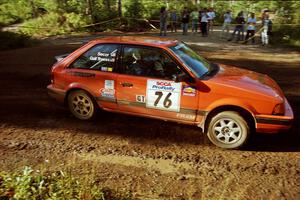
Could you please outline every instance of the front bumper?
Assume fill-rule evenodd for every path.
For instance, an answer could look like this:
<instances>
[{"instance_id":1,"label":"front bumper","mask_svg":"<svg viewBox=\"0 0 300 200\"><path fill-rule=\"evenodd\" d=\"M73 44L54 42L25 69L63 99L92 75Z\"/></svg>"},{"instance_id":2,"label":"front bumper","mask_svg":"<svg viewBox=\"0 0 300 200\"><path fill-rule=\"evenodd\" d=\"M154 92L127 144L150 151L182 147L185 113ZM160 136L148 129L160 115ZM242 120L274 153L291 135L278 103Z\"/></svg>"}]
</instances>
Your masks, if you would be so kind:
<instances>
[{"instance_id":1,"label":"front bumper","mask_svg":"<svg viewBox=\"0 0 300 200\"><path fill-rule=\"evenodd\" d=\"M52 86L54 85L51 84L47 86L48 95L52 98L56 100L61 103L64 103L65 99L66 92L64 90L58 89Z\"/></svg>"},{"instance_id":2,"label":"front bumper","mask_svg":"<svg viewBox=\"0 0 300 200\"><path fill-rule=\"evenodd\" d=\"M282 131L286 131L290 129L292 125L294 117L292 109L287 99L285 99L285 113L283 116L269 115L257 115L255 116L256 120L256 130L257 132L270 133L276 133Z\"/></svg>"}]
</instances>

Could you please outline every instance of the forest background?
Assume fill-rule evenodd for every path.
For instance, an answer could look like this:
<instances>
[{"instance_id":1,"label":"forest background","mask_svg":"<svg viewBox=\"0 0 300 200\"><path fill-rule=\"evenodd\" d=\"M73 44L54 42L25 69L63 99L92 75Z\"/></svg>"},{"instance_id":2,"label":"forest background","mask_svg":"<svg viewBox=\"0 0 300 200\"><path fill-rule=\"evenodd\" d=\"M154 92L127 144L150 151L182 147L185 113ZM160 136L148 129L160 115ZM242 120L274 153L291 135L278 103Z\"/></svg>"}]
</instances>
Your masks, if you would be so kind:
<instances>
[{"instance_id":1,"label":"forest background","mask_svg":"<svg viewBox=\"0 0 300 200\"><path fill-rule=\"evenodd\" d=\"M5 150L7 144L8 153L2 159L14 166L27 159L33 162L40 162L35 156L39 156L44 153L42 146L62 159L66 152L96 148L106 149L101 153L111 151L111 142L104 147L100 148L106 141L97 143L82 142L78 141L104 137L113 141L112 150L118 153L119 145L127 144L120 156L133 152L129 158L138 159L152 151L154 155L149 154L148 161L159 161L166 156L175 155L176 159L187 161L198 160L197 168L203 169L201 179L193 179L185 175L172 178L172 182L179 182L178 187L182 187L182 181L192 182L197 185L194 180L200 181L204 180L204 186L213 184L217 195L221 194L240 195L248 195L247 188L250 194L255 195L263 194L272 199L271 195L278 194L282 196L273 196L273 199L289 198L283 195L297 194L297 165L288 163L289 157L292 163L297 163L297 155L294 149L299 150L298 138L297 134L287 136L281 135L270 140L270 137L259 137L262 139L254 149L271 149L271 152L241 152L225 153L225 156L231 155L229 162L223 160L224 151L214 149L198 151L197 142L190 142L195 138L185 139L194 134L181 135L172 133L160 138L166 132L152 136L144 135L137 137L138 131L145 130L156 122L144 125L132 133L125 135L124 142L119 143L121 132L106 134L107 127L101 128L94 125L89 128L63 118L57 109L58 114L53 114L48 118L39 118L48 114L52 106L44 107L47 97L44 91L49 77L49 64L57 52L68 52L74 46L54 47L49 46L14 50L1 52L3 89L1 93L6 95L1 103L9 109L1 109L9 113L8 117L3 114L5 120L11 120L19 126L15 121L22 121L29 116L34 116L29 121L25 121L25 127L32 123L34 130L30 128L26 129L22 125L16 128L12 126L3 124L1 128L7 130L1 148ZM223 15L229 8L233 13L234 18L241 9L247 13L252 12L256 13L258 20L263 10L268 9L273 21L273 34L271 38L273 45L286 45L300 48L300 1L287 1L229 0L225 1L213 0L0 0L0 50L24 47L30 45L37 40L53 36L70 36L95 33L100 36L102 32L121 34L152 31L156 33L155 27L159 27L159 15L160 9L163 5L169 10L176 10L179 16L184 7L188 7L189 11L213 7L217 15L215 25L221 25L223 21ZM23 171L8 173L0 171L0 199L44 199L51 196L60 199L127 199L132 195L127 191L121 193L109 188L100 188L101 184L96 177L95 169L90 166L90 162L84 163L72 158L75 175L68 171L47 172L46 168L49 164L49 160L45 160L45 166L40 171L25 167ZM248 66L253 65L262 72L274 75L287 92L295 109L299 108L299 102L298 53L268 48L255 48L255 53L248 49L240 54L236 53L236 46L232 46L224 55L223 49L214 51L215 61L227 61L227 64L236 64ZM155 186L156 195L164 195L163 191L157 183L160 178L155 171L149 187ZM39 132L46 126L55 125L62 119L59 125L62 130L56 129L49 133L50 140L44 138L45 132ZM100 178L115 177L114 170L104 172L99 170ZM141 179L132 179L129 172L127 178L119 181L120 185L128 181L135 184ZM140 141L145 142L146 146L144 152L140 154L136 153L135 149L140 150ZM98 132L103 129L104 134L87 136L84 132L91 131ZM200 193L206 195L212 195L214 190L204 188ZM232 186L225 189L229 185L245 184L241 191ZM69 142L69 134L75 130L76 139ZM76 173L83 165L82 171L87 175L76 179L80 173ZM137 185L141 190L148 191L144 183ZM165 152L165 146L171 146L172 153ZM20 120L8 119L18 113ZM185 148L182 143L176 144L179 140L188 141ZM62 166L50 160L52 165L58 168ZM118 121L113 119L109 124L116 125ZM135 124L140 124L140 120L130 120ZM240 163L240 157L250 162ZM68 141L68 145L64 146L60 141ZM139 177L140 170L137 172L133 177ZM156 149L163 149L159 151L164 153L156 153ZM116 176L123 178L123 174L122 170L120 175ZM192 147L189 151L181 149ZM191 187L190 191L194 192L195 187ZM238 177L236 184L233 177ZM173 152L176 146L180 149ZM52 141L58 141L54 146ZM211 49L206 55L211 54ZM273 56L274 51L278 56ZM27 115L27 110L32 114ZM96 162L98 167L103 167ZM139 169L132 166L133 170ZM213 171L211 166L216 167Z\"/></svg>"},{"instance_id":2,"label":"forest background","mask_svg":"<svg viewBox=\"0 0 300 200\"><path fill-rule=\"evenodd\" d=\"M217 15L215 24L221 25L223 21L223 16L226 10L230 9L235 17L239 11L243 10L247 13L254 12L259 19L262 10L268 9L272 16L274 25L273 30L274 35L273 39L278 44L284 44L300 46L300 1L272 0L267 1L251 0L171 0L70 0L0 0L0 28L10 26L18 28L14 33L1 32L1 41L6 41L2 45L12 38L19 45L27 39L33 36L38 37L74 34L85 32L110 32L114 30L119 31L147 31L155 27L159 27L159 15L160 9L163 5L169 10L176 10L179 16L184 7L188 7L189 11L198 10L213 7ZM180 18L178 25L180 27Z\"/></svg>"}]
</instances>

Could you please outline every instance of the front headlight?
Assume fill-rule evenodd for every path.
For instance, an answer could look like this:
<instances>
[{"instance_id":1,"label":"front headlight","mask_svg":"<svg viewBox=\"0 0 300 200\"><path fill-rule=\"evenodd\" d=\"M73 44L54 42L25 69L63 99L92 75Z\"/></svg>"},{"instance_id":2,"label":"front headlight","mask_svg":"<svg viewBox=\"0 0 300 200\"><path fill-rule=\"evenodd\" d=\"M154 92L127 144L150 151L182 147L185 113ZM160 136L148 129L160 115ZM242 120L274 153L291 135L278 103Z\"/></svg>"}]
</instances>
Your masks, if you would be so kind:
<instances>
[{"instance_id":1,"label":"front headlight","mask_svg":"<svg viewBox=\"0 0 300 200\"><path fill-rule=\"evenodd\" d=\"M285 111L284 103L279 103L281 104L277 104L274 108L272 114L275 115L284 115Z\"/></svg>"}]
</instances>

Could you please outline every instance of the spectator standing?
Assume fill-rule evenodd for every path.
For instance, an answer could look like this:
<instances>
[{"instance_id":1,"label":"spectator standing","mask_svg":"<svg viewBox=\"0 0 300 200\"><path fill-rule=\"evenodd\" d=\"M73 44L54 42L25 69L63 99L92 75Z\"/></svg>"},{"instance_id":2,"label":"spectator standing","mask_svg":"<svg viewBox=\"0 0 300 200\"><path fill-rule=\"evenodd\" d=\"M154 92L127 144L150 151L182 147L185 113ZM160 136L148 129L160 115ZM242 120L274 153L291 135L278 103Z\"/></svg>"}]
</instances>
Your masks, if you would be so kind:
<instances>
[{"instance_id":1,"label":"spectator standing","mask_svg":"<svg viewBox=\"0 0 300 200\"><path fill-rule=\"evenodd\" d=\"M192 32L193 32L197 33L198 25L199 21L198 23L199 17L199 12L195 10L193 11L192 11L190 15L192 20Z\"/></svg>"},{"instance_id":2,"label":"spectator standing","mask_svg":"<svg viewBox=\"0 0 300 200\"><path fill-rule=\"evenodd\" d=\"M167 20L168 14L166 8L167 7L161 7L160 14L160 36L164 35L165 36L166 36L167 26Z\"/></svg>"},{"instance_id":3,"label":"spectator standing","mask_svg":"<svg viewBox=\"0 0 300 200\"><path fill-rule=\"evenodd\" d=\"M208 19L209 17L207 13L207 9L206 8L202 11L201 16L201 27L202 37L207 37L208 33L207 29L208 27Z\"/></svg>"},{"instance_id":4,"label":"spectator standing","mask_svg":"<svg viewBox=\"0 0 300 200\"><path fill-rule=\"evenodd\" d=\"M243 11L242 11L238 13L238 15L235 20L236 21L236 25L234 30L231 36L228 40L229 41L233 40L235 36L236 32L238 32L237 35L237 41L243 40L244 38L243 39L243 34L241 34L244 30L245 19L244 18Z\"/></svg>"},{"instance_id":5,"label":"spectator standing","mask_svg":"<svg viewBox=\"0 0 300 200\"><path fill-rule=\"evenodd\" d=\"M272 22L269 18L269 16L270 15L266 14L263 16L262 23L262 30L261 35L262 43L263 47L264 45L268 45L269 43L269 37L272 30Z\"/></svg>"},{"instance_id":6,"label":"spectator standing","mask_svg":"<svg viewBox=\"0 0 300 200\"><path fill-rule=\"evenodd\" d=\"M213 31L213 25L214 19L216 16L215 12L214 12L213 8L210 8L207 14L208 16L208 32L211 31Z\"/></svg>"},{"instance_id":7,"label":"spectator standing","mask_svg":"<svg viewBox=\"0 0 300 200\"><path fill-rule=\"evenodd\" d=\"M199 30L199 34L201 32L202 33L201 25L202 11L203 10L199 10L198 13L198 18Z\"/></svg>"},{"instance_id":8,"label":"spectator standing","mask_svg":"<svg viewBox=\"0 0 300 200\"><path fill-rule=\"evenodd\" d=\"M186 6L185 8L184 6L184 9L181 16L182 23L183 35L187 35L188 30L189 16L190 18L189 13Z\"/></svg>"},{"instance_id":9,"label":"spectator standing","mask_svg":"<svg viewBox=\"0 0 300 200\"><path fill-rule=\"evenodd\" d=\"M266 15L268 15L269 10L267 9L263 9L262 15L261 16L261 20L265 19Z\"/></svg>"},{"instance_id":10,"label":"spectator standing","mask_svg":"<svg viewBox=\"0 0 300 200\"><path fill-rule=\"evenodd\" d=\"M221 37L225 36L224 35L224 34L225 28L227 32L227 36L229 34L230 26L230 25L232 21L232 15L230 10L226 10L228 11L224 14L224 20L222 28Z\"/></svg>"},{"instance_id":11,"label":"spectator standing","mask_svg":"<svg viewBox=\"0 0 300 200\"><path fill-rule=\"evenodd\" d=\"M255 34L256 26L255 28L256 22L255 13L251 13L251 17L249 19L248 17L247 23L248 27L247 25L247 30L246 39L245 43L247 43L249 38L251 38L252 42L253 45L255 42Z\"/></svg>"},{"instance_id":12,"label":"spectator standing","mask_svg":"<svg viewBox=\"0 0 300 200\"><path fill-rule=\"evenodd\" d=\"M177 23L178 17L175 9L173 9L170 14L170 20L171 32L175 31L176 33L177 31Z\"/></svg>"}]
</instances>

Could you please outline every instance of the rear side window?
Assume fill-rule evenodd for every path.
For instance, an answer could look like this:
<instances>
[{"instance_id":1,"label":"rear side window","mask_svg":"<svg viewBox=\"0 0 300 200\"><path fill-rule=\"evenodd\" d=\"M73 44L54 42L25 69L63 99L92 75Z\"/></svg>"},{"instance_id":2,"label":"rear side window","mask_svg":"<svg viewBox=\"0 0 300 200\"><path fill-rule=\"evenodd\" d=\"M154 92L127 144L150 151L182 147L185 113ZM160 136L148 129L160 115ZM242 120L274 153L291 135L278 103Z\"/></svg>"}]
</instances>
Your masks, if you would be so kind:
<instances>
[{"instance_id":1,"label":"rear side window","mask_svg":"<svg viewBox=\"0 0 300 200\"><path fill-rule=\"evenodd\" d=\"M114 44L100 44L94 46L80 56L69 66L69 68L84 69L90 69L111 72L114 70L116 62L117 53L119 46L120 45Z\"/></svg>"}]
</instances>

